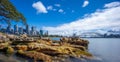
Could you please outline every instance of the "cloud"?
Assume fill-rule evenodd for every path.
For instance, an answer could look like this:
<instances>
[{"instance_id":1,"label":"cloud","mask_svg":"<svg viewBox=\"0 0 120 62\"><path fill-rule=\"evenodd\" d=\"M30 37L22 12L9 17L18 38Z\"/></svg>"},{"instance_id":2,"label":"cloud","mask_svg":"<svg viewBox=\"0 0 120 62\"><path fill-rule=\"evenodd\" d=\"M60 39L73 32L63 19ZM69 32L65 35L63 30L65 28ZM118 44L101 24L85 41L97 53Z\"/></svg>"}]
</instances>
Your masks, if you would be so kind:
<instances>
[{"instance_id":1,"label":"cloud","mask_svg":"<svg viewBox=\"0 0 120 62\"><path fill-rule=\"evenodd\" d=\"M74 33L72 32L79 32L77 33L81 32L90 31L99 30L103 29L101 30L105 30L114 29L112 28L120 29L120 6L114 6L116 7L102 9L93 13L89 14L82 19L79 19L72 22L63 24L59 26L53 27L43 27L43 30L48 30L50 34L67 35L70 35ZM107 5L111 4L113 3L110 3Z\"/></svg>"},{"instance_id":2,"label":"cloud","mask_svg":"<svg viewBox=\"0 0 120 62\"><path fill-rule=\"evenodd\" d=\"M58 7L62 6L60 4L55 4L54 6Z\"/></svg>"},{"instance_id":3,"label":"cloud","mask_svg":"<svg viewBox=\"0 0 120 62\"><path fill-rule=\"evenodd\" d=\"M48 5L47 10L53 10L53 6L49 6Z\"/></svg>"},{"instance_id":4,"label":"cloud","mask_svg":"<svg viewBox=\"0 0 120 62\"><path fill-rule=\"evenodd\" d=\"M86 7L89 3L89 1L87 0L85 0L82 6L82 7Z\"/></svg>"},{"instance_id":5,"label":"cloud","mask_svg":"<svg viewBox=\"0 0 120 62\"><path fill-rule=\"evenodd\" d=\"M45 7L41 1L40 1L33 3L32 6L34 8L37 10L37 13L48 13L48 12Z\"/></svg>"},{"instance_id":6,"label":"cloud","mask_svg":"<svg viewBox=\"0 0 120 62\"><path fill-rule=\"evenodd\" d=\"M110 8L118 6L120 6L120 2L112 2L114 3L107 4L106 3L104 7L106 8Z\"/></svg>"},{"instance_id":7,"label":"cloud","mask_svg":"<svg viewBox=\"0 0 120 62\"><path fill-rule=\"evenodd\" d=\"M59 9L58 12L63 13L65 11L63 9Z\"/></svg>"}]
</instances>

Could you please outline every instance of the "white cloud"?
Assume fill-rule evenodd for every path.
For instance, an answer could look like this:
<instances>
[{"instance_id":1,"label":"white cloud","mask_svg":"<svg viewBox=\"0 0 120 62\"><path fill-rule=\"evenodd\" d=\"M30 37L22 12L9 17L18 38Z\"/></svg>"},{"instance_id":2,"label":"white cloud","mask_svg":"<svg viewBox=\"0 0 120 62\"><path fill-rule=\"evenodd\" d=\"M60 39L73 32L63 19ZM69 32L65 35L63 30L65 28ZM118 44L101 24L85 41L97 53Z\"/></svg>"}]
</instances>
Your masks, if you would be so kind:
<instances>
[{"instance_id":1,"label":"white cloud","mask_svg":"<svg viewBox=\"0 0 120 62\"><path fill-rule=\"evenodd\" d=\"M53 9L53 11L57 11L57 9Z\"/></svg>"},{"instance_id":2,"label":"white cloud","mask_svg":"<svg viewBox=\"0 0 120 62\"><path fill-rule=\"evenodd\" d=\"M33 3L32 6L34 8L37 10L37 13L48 13L48 12L45 7L41 1L40 1Z\"/></svg>"},{"instance_id":3,"label":"white cloud","mask_svg":"<svg viewBox=\"0 0 120 62\"><path fill-rule=\"evenodd\" d=\"M59 4L54 4L54 6L58 7L62 6Z\"/></svg>"},{"instance_id":4,"label":"white cloud","mask_svg":"<svg viewBox=\"0 0 120 62\"><path fill-rule=\"evenodd\" d=\"M120 6L120 2L112 2L114 3L107 4L106 3L104 7L106 8L110 8L118 6Z\"/></svg>"},{"instance_id":5,"label":"white cloud","mask_svg":"<svg viewBox=\"0 0 120 62\"><path fill-rule=\"evenodd\" d=\"M50 34L55 34L66 35L70 35L74 32L79 32L90 31L103 29L104 30L116 28L116 29L120 29L120 6L116 6L113 8L108 8L100 10L90 14L85 17L86 18L76 20L70 23L66 23L56 27L43 27L44 30L48 30ZM112 4L111 2L110 4Z\"/></svg>"},{"instance_id":6,"label":"white cloud","mask_svg":"<svg viewBox=\"0 0 120 62\"><path fill-rule=\"evenodd\" d=\"M47 10L53 10L53 6L49 6L48 5Z\"/></svg>"},{"instance_id":7,"label":"white cloud","mask_svg":"<svg viewBox=\"0 0 120 62\"><path fill-rule=\"evenodd\" d=\"M82 7L86 7L89 3L89 1L87 0L85 0L82 6Z\"/></svg>"},{"instance_id":8,"label":"white cloud","mask_svg":"<svg viewBox=\"0 0 120 62\"><path fill-rule=\"evenodd\" d=\"M58 10L52 7L54 6L49 6L48 5L47 10L56 11Z\"/></svg>"},{"instance_id":9,"label":"white cloud","mask_svg":"<svg viewBox=\"0 0 120 62\"><path fill-rule=\"evenodd\" d=\"M59 9L58 12L63 13L65 11L63 9Z\"/></svg>"}]
</instances>

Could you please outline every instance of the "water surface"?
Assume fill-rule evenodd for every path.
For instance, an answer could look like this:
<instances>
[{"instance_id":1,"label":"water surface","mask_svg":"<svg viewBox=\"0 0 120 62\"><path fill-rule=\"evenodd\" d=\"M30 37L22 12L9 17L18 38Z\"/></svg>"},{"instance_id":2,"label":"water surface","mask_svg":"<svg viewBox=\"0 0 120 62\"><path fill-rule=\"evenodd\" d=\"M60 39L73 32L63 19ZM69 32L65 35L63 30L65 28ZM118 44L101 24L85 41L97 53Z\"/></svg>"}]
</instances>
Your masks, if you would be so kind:
<instances>
[{"instance_id":1,"label":"water surface","mask_svg":"<svg viewBox=\"0 0 120 62\"><path fill-rule=\"evenodd\" d=\"M88 49L89 47L89 52L90 52L95 56L100 58L101 60L101 62L120 62L120 38L84 38L88 40L89 40L90 43Z\"/></svg>"}]
</instances>

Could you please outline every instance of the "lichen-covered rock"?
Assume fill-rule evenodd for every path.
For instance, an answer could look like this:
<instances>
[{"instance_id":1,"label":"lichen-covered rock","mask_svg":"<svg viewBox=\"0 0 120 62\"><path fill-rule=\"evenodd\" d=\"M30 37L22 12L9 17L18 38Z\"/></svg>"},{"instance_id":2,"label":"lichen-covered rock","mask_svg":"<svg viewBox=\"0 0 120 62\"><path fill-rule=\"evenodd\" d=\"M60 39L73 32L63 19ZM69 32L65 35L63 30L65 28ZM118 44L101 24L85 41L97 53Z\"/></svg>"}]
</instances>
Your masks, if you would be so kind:
<instances>
[{"instance_id":1,"label":"lichen-covered rock","mask_svg":"<svg viewBox=\"0 0 120 62\"><path fill-rule=\"evenodd\" d=\"M64 38L64 37L59 40L63 43L69 43L73 45L77 45L84 46L87 50L89 42L86 40L85 40L78 38Z\"/></svg>"},{"instance_id":2,"label":"lichen-covered rock","mask_svg":"<svg viewBox=\"0 0 120 62\"><path fill-rule=\"evenodd\" d=\"M39 52L33 51L29 51L25 52L21 50L20 51L19 49L18 54L24 56L25 57L32 58L36 61L37 60L41 60L45 62L52 62L52 58L49 56L45 54Z\"/></svg>"},{"instance_id":3,"label":"lichen-covered rock","mask_svg":"<svg viewBox=\"0 0 120 62\"><path fill-rule=\"evenodd\" d=\"M16 47L14 47L18 50L21 50L26 51L28 49L27 45L16 45Z\"/></svg>"},{"instance_id":4,"label":"lichen-covered rock","mask_svg":"<svg viewBox=\"0 0 120 62\"><path fill-rule=\"evenodd\" d=\"M4 43L0 43L0 49L2 49L6 48L9 44L10 43L6 42Z\"/></svg>"},{"instance_id":5,"label":"lichen-covered rock","mask_svg":"<svg viewBox=\"0 0 120 62\"><path fill-rule=\"evenodd\" d=\"M9 46L9 47L6 48L6 52L7 54L11 54L14 53L14 49L13 48Z\"/></svg>"}]
</instances>

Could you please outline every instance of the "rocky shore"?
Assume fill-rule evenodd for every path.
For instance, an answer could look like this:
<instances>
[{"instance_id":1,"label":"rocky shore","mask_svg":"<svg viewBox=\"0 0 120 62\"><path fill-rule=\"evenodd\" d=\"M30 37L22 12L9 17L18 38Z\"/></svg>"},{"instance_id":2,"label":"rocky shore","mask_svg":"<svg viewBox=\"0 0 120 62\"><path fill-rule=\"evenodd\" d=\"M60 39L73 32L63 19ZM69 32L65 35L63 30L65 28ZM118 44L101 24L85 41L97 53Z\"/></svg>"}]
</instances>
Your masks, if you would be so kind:
<instances>
[{"instance_id":1,"label":"rocky shore","mask_svg":"<svg viewBox=\"0 0 120 62\"><path fill-rule=\"evenodd\" d=\"M55 41L48 38L39 38L27 37L27 35L23 34L25 35L18 36L12 35L8 35L1 33L0 34L0 52L4 53L5 54L15 54L17 56L22 57L27 59L28 58L33 59L33 62L41 61L44 62L65 62L68 60L66 59L73 58L78 58L81 62L87 59L89 59L93 58L92 54L90 54L87 50L89 42L86 40L78 38L72 38L74 37L69 38L65 37L61 38L59 41Z\"/></svg>"}]
</instances>

